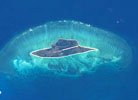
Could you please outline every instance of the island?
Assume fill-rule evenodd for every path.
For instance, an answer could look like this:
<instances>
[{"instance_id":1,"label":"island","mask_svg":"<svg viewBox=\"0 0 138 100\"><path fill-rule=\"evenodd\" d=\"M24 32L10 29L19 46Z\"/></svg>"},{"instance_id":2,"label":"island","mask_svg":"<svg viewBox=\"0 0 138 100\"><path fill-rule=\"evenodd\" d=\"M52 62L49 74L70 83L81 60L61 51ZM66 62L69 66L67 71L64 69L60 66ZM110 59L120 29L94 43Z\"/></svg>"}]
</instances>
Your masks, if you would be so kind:
<instances>
[{"instance_id":1,"label":"island","mask_svg":"<svg viewBox=\"0 0 138 100\"><path fill-rule=\"evenodd\" d=\"M90 51L97 50L96 48L85 47L81 47L78 42L77 40L69 39L60 39L54 44L52 44L51 48L43 48L45 49L38 50L31 52L31 56L32 55L39 57L47 58L48 57L54 57L52 58L59 57L63 57L72 55L86 52Z\"/></svg>"}]
</instances>

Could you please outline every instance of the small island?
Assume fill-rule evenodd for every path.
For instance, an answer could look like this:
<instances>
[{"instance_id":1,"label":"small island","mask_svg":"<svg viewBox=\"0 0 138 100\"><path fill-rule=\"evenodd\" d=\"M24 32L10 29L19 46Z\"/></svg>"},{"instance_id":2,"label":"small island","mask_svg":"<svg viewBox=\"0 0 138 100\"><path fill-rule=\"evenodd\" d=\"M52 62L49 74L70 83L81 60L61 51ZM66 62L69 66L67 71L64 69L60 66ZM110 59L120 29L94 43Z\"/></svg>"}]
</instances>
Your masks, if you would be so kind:
<instances>
[{"instance_id":1,"label":"small island","mask_svg":"<svg viewBox=\"0 0 138 100\"><path fill-rule=\"evenodd\" d=\"M61 57L68 56L72 55L86 52L91 51L98 50L94 48L85 47L81 47L78 42L77 40L67 39L60 39L54 44L52 44L51 48L45 49L47 48L31 52L31 56L32 55L39 57L45 58L52 57L50 58L54 57L53 58L57 57Z\"/></svg>"}]
</instances>

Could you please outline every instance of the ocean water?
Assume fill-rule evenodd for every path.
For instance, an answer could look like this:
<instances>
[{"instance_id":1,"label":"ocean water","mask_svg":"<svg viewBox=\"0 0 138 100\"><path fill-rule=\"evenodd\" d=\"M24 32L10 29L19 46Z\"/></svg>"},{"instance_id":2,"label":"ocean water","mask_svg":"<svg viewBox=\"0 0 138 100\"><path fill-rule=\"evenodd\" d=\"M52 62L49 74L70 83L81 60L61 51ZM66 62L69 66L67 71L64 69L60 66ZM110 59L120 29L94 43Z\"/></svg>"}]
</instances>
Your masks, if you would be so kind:
<instances>
[{"instance_id":1,"label":"ocean water","mask_svg":"<svg viewBox=\"0 0 138 100\"><path fill-rule=\"evenodd\" d=\"M104 66L100 67L95 73L89 74L85 74L79 77L68 77L58 76L52 75L54 76L41 76L31 79L23 76L21 80L17 77L12 78L10 74L7 76L1 72L3 64L0 67L0 100L138 100L138 70L137 66L138 66L137 58L138 54L137 52L138 48L138 15L137 11L138 7L137 8L138 1L136 0L84 0L25 0L21 1L17 0L0 0L0 48L2 49L6 43L15 36L21 33L30 28L43 24L50 21L65 20L74 20L79 21L107 30L116 34L126 40L131 48L132 49L133 57L132 63L125 69L118 71L114 70L111 68Z\"/></svg>"}]
</instances>

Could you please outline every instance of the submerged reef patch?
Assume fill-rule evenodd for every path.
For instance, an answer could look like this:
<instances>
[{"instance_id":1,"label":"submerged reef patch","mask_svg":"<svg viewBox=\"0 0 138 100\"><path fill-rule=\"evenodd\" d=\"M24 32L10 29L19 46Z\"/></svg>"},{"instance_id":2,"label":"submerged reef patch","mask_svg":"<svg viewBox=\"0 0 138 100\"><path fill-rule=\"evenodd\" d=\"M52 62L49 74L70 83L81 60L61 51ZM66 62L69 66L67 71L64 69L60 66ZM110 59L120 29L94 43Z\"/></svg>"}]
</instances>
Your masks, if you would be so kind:
<instances>
[{"instance_id":1,"label":"submerged reef patch","mask_svg":"<svg viewBox=\"0 0 138 100\"><path fill-rule=\"evenodd\" d=\"M85 24L81 22L63 20L65 21L60 21L50 22L36 27L28 30L17 36L16 36L10 41L7 44L0 52L1 56L0 57L0 64L2 65L0 68L1 72L10 73L15 73L13 74L19 73L24 75L29 74L44 72L44 73L49 72L53 73L57 75L76 76L83 74L81 73L93 72L94 68L104 65L109 64L111 68L112 67L119 67L124 68L130 64L131 63L132 55L131 49L126 41L117 35L107 31Z\"/></svg>"}]
</instances>

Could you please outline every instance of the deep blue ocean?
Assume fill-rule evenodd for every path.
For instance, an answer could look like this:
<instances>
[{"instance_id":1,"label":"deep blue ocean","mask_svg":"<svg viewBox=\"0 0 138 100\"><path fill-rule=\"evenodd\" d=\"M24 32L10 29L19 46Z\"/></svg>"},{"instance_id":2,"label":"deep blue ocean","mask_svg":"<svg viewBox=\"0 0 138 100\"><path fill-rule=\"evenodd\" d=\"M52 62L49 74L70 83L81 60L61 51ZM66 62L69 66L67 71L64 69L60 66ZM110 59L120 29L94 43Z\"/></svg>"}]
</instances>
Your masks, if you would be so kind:
<instances>
[{"instance_id":1,"label":"deep blue ocean","mask_svg":"<svg viewBox=\"0 0 138 100\"><path fill-rule=\"evenodd\" d=\"M97 72L91 75L84 75L80 77L76 78L66 77L44 77L42 76L33 80L13 80L5 78L3 74L0 73L0 91L2 92L0 95L0 100L138 100L138 51L138 1L136 0L0 0L0 48L2 49L7 42L12 38L17 35L32 27L40 25L50 21L65 20L74 20L79 21L90 24L97 27L113 32L125 39L128 43L132 49L133 55L133 59L132 63L127 70L123 70L119 72L110 71L105 69L100 68Z\"/></svg>"}]
</instances>

